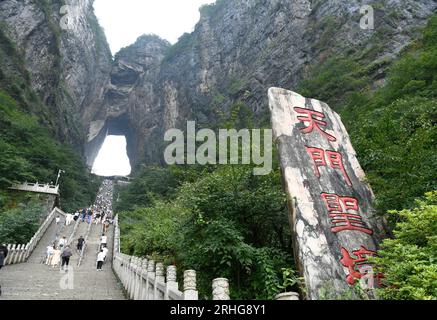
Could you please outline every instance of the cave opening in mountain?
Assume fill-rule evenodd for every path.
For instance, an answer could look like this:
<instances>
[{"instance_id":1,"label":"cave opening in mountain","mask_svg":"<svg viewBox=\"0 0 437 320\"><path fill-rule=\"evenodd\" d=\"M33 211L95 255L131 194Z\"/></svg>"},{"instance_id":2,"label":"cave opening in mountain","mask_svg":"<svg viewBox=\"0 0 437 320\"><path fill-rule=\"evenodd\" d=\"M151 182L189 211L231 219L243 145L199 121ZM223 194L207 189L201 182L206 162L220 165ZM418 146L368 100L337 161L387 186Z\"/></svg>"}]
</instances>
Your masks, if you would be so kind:
<instances>
[{"instance_id":1,"label":"cave opening in mountain","mask_svg":"<svg viewBox=\"0 0 437 320\"><path fill-rule=\"evenodd\" d=\"M97 156L93 164L92 173L97 175L106 177L115 176L126 176L130 175L131 171L131 167L129 158L127 152L127 141L125 135L108 135L105 139L103 144L99 151Z\"/></svg>"}]
</instances>

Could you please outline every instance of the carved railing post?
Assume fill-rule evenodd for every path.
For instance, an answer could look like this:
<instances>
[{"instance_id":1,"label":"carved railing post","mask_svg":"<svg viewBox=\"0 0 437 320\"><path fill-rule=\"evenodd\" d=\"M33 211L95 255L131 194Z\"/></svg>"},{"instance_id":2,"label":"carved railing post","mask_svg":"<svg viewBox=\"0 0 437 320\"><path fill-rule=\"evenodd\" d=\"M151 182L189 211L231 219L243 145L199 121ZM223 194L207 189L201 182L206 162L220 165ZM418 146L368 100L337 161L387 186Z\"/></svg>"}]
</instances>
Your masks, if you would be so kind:
<instances>
[{"instance_id":1,"label":"carved railing post","mask_svg":"<svg viewBox=\"0 0 437 320\"><path fill-rule=\"evenodd\" d=\"M26 245L22 244L20 248L20 252L18 260L18 263L20 263L24 262L25 258L26 250Z\"/></svg>"},{"instance_id":2,"label":"carved railing post","mask_svg":"<svg viewBox=\"0 0 437 320\"><path fill-rule=\"evenodd\" d=\"M9 262L9 264L14 264L14 261L16 249L17 245L15 244L9 249L9 253L8 256L10 257Z\"/></svg>"},{"instance_id":3,"label":"carved railing post","mask_svg":"<svg viewBox=\"0 0 437 320\"><path fill-rule=\"evenodd\" d=\"M126 256L124 256L124 285L126 289L127 290L129 278L129 271L130 259Z\"/></svg>"},{"instance_id":4,"label":"carved railing post","mask_svg":"<svg viewBox=\"0 0 437 320\"><path fill-rule=\"evenodd\" d=\"M142 259L138 257L136 260L135 269L135 277L134 296L134 300L139 300L139 293L141 289L141 273Z\"/></svg>"},{"instance_id":5,"label":"carved railing post","mask_svg":"<svg viewBox=\"0 0 437 320\"><path fill-rule=\"evenodd\" d=\"M124 283L125 281L125 286L126 292L128 292L129 282L129 276L130 262L130 258L126 257L125 266L125 274L124 279L125 277Z\"/></svg>"},{"instance_id":6,"label":"carved railing post","mask_svg":"<svg viewBox=\"0 0 437 320\"><path fill-rule=\"evenodd\" d=\"M146 287L146 292L147 296L146 300L153 300L153 289L155 274L155 261L149 259L148 264L147 280Z\"/></svg>"},{"instance_id":7,"label":"carved railing post","mask_svg":"<svg viewBox=\"0 0 437 320\"><path fill-rule=\"evenodd\" d=\"M137 293L139 285L138 276L140 260L141 259L137 257L136 256L134 260L133 273L133 279L132 294L132 298L133 300L137 300Z\"/></svg>"},{"instance_id":8,"label":"carved railing post","mask_svg":"<svg viewBox=\"0 0 437 320\"><path fill-rule=\"evenodd\" d=\"M169 300L169 297L168 293L170 289L174 290L178 290L177 275L177 271L176 266L168 266L167 269L166 286L166 290L164 298L164 300Z\"/></svg>"},{"instance_id":9,"label":"carved railing post","mask_svg":"<svg viewBox=\"0 0 437 320\"><path fill-rule=\"evenodd\" d=\"M141 291L140 300L147 300L147 283L148 265L148 259L143 259L141 270L141 275L142 279L141 283L142 283Z\"/></svg>"},{"instance_id":10,"label":"carved railing post","mask_svg":"<svg viewBox=\"0 0 437 320\"><path fill-rule=\"evenodd\" d=\"M143 287L142 269L143 263L143 259L139 258L137 262L136 276L136 280L137 284L135 292L135 300L141 300L142 291Z\"/></svg>"},{"instance_id":11,"label":"carved railing post","mask_svg":"<svg viewBox=\"0 0 437 320\"><path fill-rule=\"evenodd\" d=\"M163 263L157 263L156 265L156 269L154 285L154 300L162 300L162 296L161 298L160 295L158 288L158 282L165 283L165 278L164 267Z\"/></svg>"},{"instance_id":12,"label":"carved railing post","mask_svg":"<svg viewBox=\"0 0 437 320\"><path fill-rule=\"evenodd\" d=\"M127 288L127 292L130 299L131 297L132 279L133 277L133 263L134 257L131 257L129 261L128 268L128 275Z\"/></svg>"},{"instance_id":13,"label":"carved railing post","mask_svg":"<svg viewBox=\"0 0 437 320\"><path fill-rule=\"evenodd\" d=\"M129 293L130 299L134 299L134 295L136 282L136 263L137 257L132 257L131 264L130 280Z\"/></svg>"},{"instance_id":14,"label":"carved railing post","mask_svg":"<svg viewBox=\"0 0 437 320\"><path fill-rule=\"evenodd\" d=\"M10 264L11 254L10 254L12 249L12 245L10 244L9 244L6 246L9 252L8 256L6 258L4 264L5 262L5 266L6 265Z\"/></svg>"},{"instance_id":15,"label":"carved railing post","mask_svg":"<svg viewBox=\"0 0 437 320\"><path fill-rule=\"evenodd\" d=\"M137 263L138 259L137 257L133 257L132 259L131 270L131 278L130 295L131 299L134 299L135 297L135 293L137 282Z\"/></svg>"},{"instance_id":16,"label":"carved railing post","mask_svg":"<svg viewBox=\"0 0 437 320\"><path fill-rule=\"evenodd\" d=\"M213 280L212 289L213 287L213 300L230 300L229 284L228 279L222 278L218 278Z\"/></svg>"},{"instance_id":17,"label":"carved railing post","mask_svg":"<svg viewBox=\"0 0 437 320\"><path fill-rule=\"evenodd\" d=\"M115 256L117 256L119 257L120 265L119 267L120 269L119 273L120 272L119 276L124 288L126 288L125 283L125 260L124 255L120 254L119 254Z\"/></svg>"},{"instance_id":18,"label":"carved railing post","mask_svg":"<svg viewBox=\"0 0 437 320\"><path fill-rule=\"evenodd\" d=\"M184 287L183 300L198 300L198 292L196 289L196 271L192 270L188 270L184 272Z\"/></svg>"}]
</instances>

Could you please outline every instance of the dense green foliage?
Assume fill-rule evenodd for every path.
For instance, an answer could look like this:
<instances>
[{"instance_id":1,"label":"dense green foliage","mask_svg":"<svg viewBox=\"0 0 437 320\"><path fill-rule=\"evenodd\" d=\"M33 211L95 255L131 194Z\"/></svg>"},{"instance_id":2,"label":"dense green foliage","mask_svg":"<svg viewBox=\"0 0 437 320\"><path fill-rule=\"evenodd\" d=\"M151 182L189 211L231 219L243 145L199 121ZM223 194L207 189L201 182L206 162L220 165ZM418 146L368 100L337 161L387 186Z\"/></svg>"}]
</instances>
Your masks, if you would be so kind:
<instances>
[{"instance_id":1,"label":"dense green foliage","mask_svg":"<svg viewBox=\"0 0 437 320\"><path fill-rule=\"evenodd\" d=\"M93 198L98 189L99 179L90 175L83 159L68 146L62 145L50 136L47 130L39 124L36 117L30 116L20 111L15 100L0 90L0 147L2 151L0 155L0 188L6 189L12 182L37 181L45 183L56 180L59 168L67 171L61 177L62 208L68 211L72 211L82 206L88 205L93 202Z\"/></svg>"},{"instance_id":2,"label":"dense green foliage","mask_svg":"<svg viewBox=\"0 0 437 320\"><path fill-rule=\"evenodd\" d=\"M394 239L388 239L384 241L378 257L374 259L380 270L385 276L383 282L388 286L378 290L381 298L399 300L437 300L437 192L432 192L427 194L425 200L417 200L417 206L411 210L391 211L390 213L396 216L399 221L394 231Z\"/></svg>"},{"instance_id":3,"label":"dense green foliage","mask_svg":"<svg viewBox=\"0 0 437 320\"><path fill-rule=\"evenodd\" d=\"M42 207L35 203L31 203L22 208L11 209L0 213L0 243L11 244L27 244L33 236L40 226L41 221L47 214Z\"/></svg>"},{"instance_id":4,"label":"dense green foliage","mask_svg":"<svg viewBox=\"0 0 437 320\"><path fill-rule=\"evenodd\" d=\"M62 169L67 172L61 176L61 184L62 208L68 212L91 203L97 190L100 180L90 175L82 157L76 150L71 147L69 142L62 143L58 140L65 141L65 128L57 120L62 119L68 123L68 128L74 137L69 137L77 144L82 131L77 126L77 121L67 108L68 95L59 79L55 79L59 90L55 90L56 96L51 100L55 105L45 105L42 100L31 88L29 74L25 67L23 52L8 38L6 25L0 22L0 166L0 190L4 190L14 181L21 182L27 181L46 183L56 180L58 169ZM59 68L60 59L59 47L60 29L58 25L52 21L49 1L42 1L37 4L41 6L53 35L51 53L55 58L54 67ZM8 197L7 193L0 191L0 209L4 204ZM55 77L59 77L59 72L55 72Z\"/></svg>"},{"instance_id":5,"label":"dense green foliage","mask_svg":"<svg viewBox=\"0 0 437 320\"><path fill-rule=\"evenodd\" d=\"M115 203L115 211L128 211L133 209L138 206L142 206L144 207L151 206L153 201L157 195L164 198L171 197L173 192L174 192L178 182L174 174L166 169L158 167L151 167L150 169L141 171L133 181L129 188L120 188L118 191L119 195L116 195L123 201Z\"/></svg>"},{"instance_id":6,"label":"dense green foliage","mask_svg":"<svg viewBox=\"0 0 437 320\"><path fill-rule=\"evenodd\" d=\"M122 224L122 247L125 252L140 255L150 255L167 263L176 263L180 271L186 269L195 269L198 273L199 290L205 298L211 293L211 281L218 277L230 278L232 298L250 299L273 298L281 289L283 273L282 268L288 268L293 265L289 230L285 204L286 200L280 186L279 170L267 176L254 176L250 166L224 166L216 168L205 168L181 169L176 167L165 169L150 168L145 170L128 189L122 191L118 208L129 207L136 201L143 206L134 210L120 213ZM128 194L138 189L145 191L144 196L132 198ZM148 187L161 183L160 188ZM158 194L151 192L158 189ZM167 182L168 189L163 188Z\"/></svg>"},{"instance_id":7,"label":"dense green foliage","mask_svg":"<svg viewBox=\"0 0 437 320\"><path fill-rule=\"evenodd\" d=\"M372 86L375 77L374 72L391 63L386 60L372 60L376 51L371 48L363 52L328 59L313 71L313 76L302 82L300 90L302 94L324 100L339 111L351 136L352 142L377 198L377 206L381 214L388 210L408 208L414 204L414 199L429 191L437 189L437 173L434 166L437 161L437 150L436 146L437 132L436 124L437 120L437 16L433 16L423 32L423 37L415 42L404 52L399 60L389 68L387 84L375 92Z\"/></svg>"}]
</instances>

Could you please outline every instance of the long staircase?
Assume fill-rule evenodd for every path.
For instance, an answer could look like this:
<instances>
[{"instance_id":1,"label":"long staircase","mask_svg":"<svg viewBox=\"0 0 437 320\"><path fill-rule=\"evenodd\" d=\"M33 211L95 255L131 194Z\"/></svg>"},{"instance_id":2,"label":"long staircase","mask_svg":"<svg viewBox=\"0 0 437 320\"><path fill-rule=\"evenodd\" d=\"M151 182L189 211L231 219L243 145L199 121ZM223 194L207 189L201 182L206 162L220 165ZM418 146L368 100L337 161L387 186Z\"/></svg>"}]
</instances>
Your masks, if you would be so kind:
<instances>
[{"instance_id":1,"label":"long staircase","mask_svg":"<svg viewBox=\"0 0 437 320\"><path fill-rule=\"evenodd\" d=\"M0 272L0 284L2 288L2 293L0 300L124 300L123 287L112 271L113 233L113 227L111 226L108 233L108 254L102 272L96 272L96 259L99 248L102 225L92 224L88 234L88 222L74 222L66 227L63 218L58 226L54 219L25 263L20 263L5 266ZM71 247L73 254L71 258L68 271L64 272L43 264L47 246L63 236L72 240ZM76 251L77 238L88 235L86 247L84 251L80 266L77 266L81 255Z\"/></svg>"},{"instance_id":2,"label":"long staircase","mask_svg":"<svg viewBox=\"0 0 437 320\"><path fill-rule=\"evenodd\" d=\"M0 300L123 300L127 299L138 300L198 300L199 296L196 286L196 270L184 270L183 275L183 287L179 289L176 266L170 265L166 267L163 263L146 258L126 255L120 251L120 231L117 215L106 234L108 251L102 271L97 271L97 255L100 249L100 238L103 232L101 224L89 224L80 219L66 227L64 220L57 225L54 218L55 214L65 215L62 211L55 208L32 239L28 245L12 246L13 255L8 255L9 262L0 272L0 284L2 288L2 294ZM51 267L44 264L47 246L65 236L70 244L73 254L66 272ZM228 279L222 278L212 279L212 295L214 300L230 300ZM107 209L111 213L112 201L112 185L106 181L103 185L95 204L104 202ZM81 252L76 251L77 239L82 236L86 240L84 248Z\"/></svg>"}]
</instances>

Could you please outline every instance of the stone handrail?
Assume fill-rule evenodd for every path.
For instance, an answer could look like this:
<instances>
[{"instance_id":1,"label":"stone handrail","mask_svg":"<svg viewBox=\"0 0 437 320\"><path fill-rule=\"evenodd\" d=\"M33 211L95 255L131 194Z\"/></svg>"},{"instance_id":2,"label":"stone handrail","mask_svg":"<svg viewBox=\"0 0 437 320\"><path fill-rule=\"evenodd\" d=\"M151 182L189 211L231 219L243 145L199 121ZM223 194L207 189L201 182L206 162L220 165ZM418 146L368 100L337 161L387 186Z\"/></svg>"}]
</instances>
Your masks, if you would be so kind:
<instances>
[{"instance_id":1,"label":"stone handrail","mask_svg":"<svg viewBox=\"0 0 437 320\"><path fill-rule=\"evenodd\" d=\"M59 186L57 186L49 184L41 184L37 182L36 183L32 183L24 182L26 183L18 184L14 184L8 189L16 190L32 192L43 193L51 194L55 195L59 195Z\"/></svg>"},{"instance_id":2,"label":"stone handrail","mask_svg":"<svg viewBox=\"0 0 437 320\"><path fill-rule=\"evenodd\" d=\"M80 221L79 217L75 222L75 224L72 232L67 242L67 243L70 247L72 243L75 235L77 231Z\"/></svg>"},{"instance_id":3,"label":"stone handrail","mask_svg":"<svg viewBox=\"0 0 437 320\"><path fill-rule=\"evenodd\" d=\"M90 222L87 229L86 235L84 240L85 240L81 251L77 266L80 267L81 264L88 244L88 240L90 232L92 225L92 221L90 221Z\"/></svg>"},{"instance_id":4,"label":"stone handrail","mask_svg":"<svg viewBox=\"0 0 437 320\"><path fill-rule=\"evenodd\" d=\"M27 244L10 244L6 245L9 251L8 255L5 261L5 265L16 264L26 262L29 257L45 233L57 214L66 215L63 211L58 208L54 208L50 214L47 217L38 230L32 238Z\"/></svg>"},{"instance_id":5,"label":"stone handrail","mask_svg":"<svg viewBox=\"0 0 437 320\"><path fill-rule=\"evenodd\" d=\"M181 292L179 286L177 279L177 271L176 266L170 266L164 267L163 263L124 254L120 252L120 231L118 223L118 215L114 220L114 228L113 267L114 272L118 276L126 291L129 298L133 300L198 300L198 292L196 288L196 271L192 270L184 271L183 288ZM229 300L229 284L227 279L222 278L213 280L213 300Z\"/></svg>"}]
</instances>

